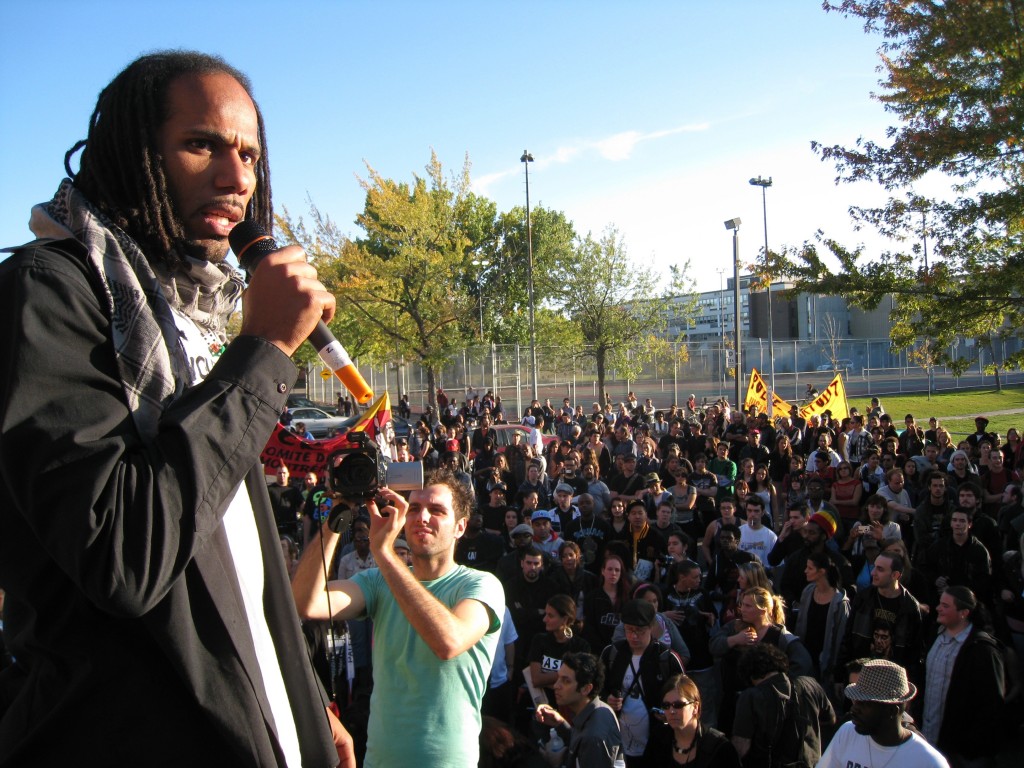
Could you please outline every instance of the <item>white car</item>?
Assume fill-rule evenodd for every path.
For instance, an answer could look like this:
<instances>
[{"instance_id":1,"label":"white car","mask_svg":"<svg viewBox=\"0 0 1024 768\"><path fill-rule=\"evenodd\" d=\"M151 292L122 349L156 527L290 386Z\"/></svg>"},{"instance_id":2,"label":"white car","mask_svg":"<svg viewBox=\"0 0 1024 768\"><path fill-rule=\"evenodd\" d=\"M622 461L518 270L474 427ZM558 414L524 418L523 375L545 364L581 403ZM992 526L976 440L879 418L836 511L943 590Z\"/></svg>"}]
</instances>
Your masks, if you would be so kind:
<instances>
[{"instance_id":1,"label":"white car","mask_svg":"<svg viewBox=\"0 0 1024 768\"><path fill-rule=\"evenodd\" d=\"M292 425L293 429L298 422L302 422L315 439L323 439L334 435L339 431L345 431L354 421L353 417L346 418L333 416L317 408L308 407L290 408L289 413L293 416Z\"/></svg>"}]
</instances>

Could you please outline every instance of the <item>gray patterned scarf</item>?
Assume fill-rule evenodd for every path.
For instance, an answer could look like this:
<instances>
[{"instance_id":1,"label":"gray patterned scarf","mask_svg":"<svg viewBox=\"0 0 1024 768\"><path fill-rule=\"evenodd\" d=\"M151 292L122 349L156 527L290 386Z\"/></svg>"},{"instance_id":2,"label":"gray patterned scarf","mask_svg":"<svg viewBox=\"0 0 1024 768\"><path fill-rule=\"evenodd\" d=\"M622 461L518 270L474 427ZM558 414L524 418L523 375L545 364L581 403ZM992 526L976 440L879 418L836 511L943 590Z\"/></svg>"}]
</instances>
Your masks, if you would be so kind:
<instances>
[{"instance_id":1,"label":"gray patterned scarf","mask_svg":"<svg viewBox=\"0 0 1024 768\"><path fill-rule=\"evenodd\" d=\"M244 286L241 276L227 264L215 264L188 257L189 272L170 275L161 269L157 275L137 244L89 203L68 178L63 180L53 200L33 207L29 226L37 237L62 239L73 236L88 249L88 261L105 288L106 310L110 319L116 357L127 401L134 420L144 440L154 437L162 410L181 393L191 380L171 307L186 315L202 328L215 334L222 343L226 340L224 329Z\"/></svg>"}]
</instances>

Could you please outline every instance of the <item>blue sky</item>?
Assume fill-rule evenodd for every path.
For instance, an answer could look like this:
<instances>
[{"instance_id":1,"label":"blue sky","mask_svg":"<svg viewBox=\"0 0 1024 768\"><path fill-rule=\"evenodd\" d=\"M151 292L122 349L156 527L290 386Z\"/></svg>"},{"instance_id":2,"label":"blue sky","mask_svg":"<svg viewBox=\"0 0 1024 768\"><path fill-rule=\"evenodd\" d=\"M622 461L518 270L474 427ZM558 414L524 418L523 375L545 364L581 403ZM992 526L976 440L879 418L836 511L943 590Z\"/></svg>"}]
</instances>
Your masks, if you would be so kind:
<instances>
[{"instance_id":1,"label":"blue sky","mask_svg":"<svg viewBox=\"0 0 1024 768\"><path fill-rule=\"evenodd\" d=\"M718 289L718 268L731 268L731 239L723 220L741 216L741 258L751 262L764 241L760 190L747 184L752 176L774 177L768 193L768 232L771 248L801 244L820 228L851 243L873 240L850 229L847 206L881 198L872 185L834 186L835 171L810 152L810 140L846 144L861 135L881 140L890 119L869 94L877 89L878 37L865 35L858 21L823 12L817 0L628 2L303 2L115 2L111 0L0 0L0 243L7 245L26 241L29 206L51 196L63 174L63 153L84 134L98 91L136 55L153 49L187 47L217 53L250 75L267 121L275 206L305 215L310 199L349 232L364 200L358 182L367 162L386 176L408 180L428 162L432 147L452 172L469 153L475 187L505 210L524 202L522 150L531 150L530 201L564 211L582 233L617 225L633 258L662 272L688 259L698 288Z\"/></svg>"}]
</instances>

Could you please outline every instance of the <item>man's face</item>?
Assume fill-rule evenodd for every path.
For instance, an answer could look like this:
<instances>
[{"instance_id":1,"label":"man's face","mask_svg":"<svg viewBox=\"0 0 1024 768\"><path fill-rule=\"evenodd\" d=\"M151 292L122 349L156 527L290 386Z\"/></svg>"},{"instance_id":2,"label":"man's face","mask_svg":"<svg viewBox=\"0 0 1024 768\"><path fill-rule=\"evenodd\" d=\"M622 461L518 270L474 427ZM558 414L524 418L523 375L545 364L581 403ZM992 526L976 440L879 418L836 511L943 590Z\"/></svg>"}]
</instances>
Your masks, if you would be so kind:
<instances>
[{"instance_id":1,"label":"man's face","mask_svg":"<svg viewBox=\"0 0 1024 768\"><path fill-rule=\"evenodd\" d=\"M738 548L738 540L732 532L724 532L719 535L719 545L722 551L727 554L734 553Z\"/></svg>"},{"instance_id":2,"label":"man's face","mask_svg":"<svg viewBox=\"0 0 1024 768\"><path fill-rule=\"evenodd\" d=\"M674 510L671 506L660 505L657 509L656 512L657 523L659 527L666 528L671 524Z\"/></svg>"},{"instance_id":3,"label":"man's face","mask_svg":"<svg viewBox=\"0 0 1024 768\"><path fill-rule=\"evenodd\" d=\"M807 483L807 494L809 499L816 504L824 498L824 487L823 483L816 481L812 481Z\"/></svg>"},{"instance_id":4,"label":"man's face","mask_svg":"<svg viewBox=\"0 0 1024 768\"><path fill-rule=\"evenodd\" d=\"M1004 462L1002 453L993 451L989 457L989 468L991 472L1002 472Z\"/></svg>"},{"instance_id":5,"label":"man's face","mask_svg":"<svg viewBox=\"0 0 1024 768\"><path fill-rule=\"evenodd\" d=\"M521 566L524 578L530 582L536 582L540 577L543 567L543 557L538 555L534 556L528 555L521 560Z\"/></svg>"},{"instance_id":6,"label":"man's face","mask_svg":"<svg viewBox=\"0 0 1024 768\"><path fill-rule=\"evenodd\" d=\"M760 506L752 504L747 504L745 508L746 516L748 524L753 529L757 529L761 527L761 518L763 514L763 510Z\"/></svg>"},{"instance_id":7,"label":"man's face","mask_svg":"<svg viewBox=\"0 0 1024 768\"><path fill-rule=\"evenodd\" d=\"M228 236L234 225L244 217L246 208L256 188L256 165L260 155L258 122L255 107L242 85L227 73L185 74L172 81L166 95L168 116L157 135L157 145L167 179L171 200L187 237L193 242L206 260L218 262L224 259L228 250Z\"/></svg>"},{"instance_id":8,"label":"man's face","mask_svg":"<svg viewBox=\"0 0 1024 768\"><path fill-rule=\"evenodd\" d=\"M942 626L947 628L958 626L964 613L964 612L957 608L954 599L947 593L943 593L936 608L936 620Z\"/></svg>"},{"instance_id":9,"label":"man's face","mask_svg":"<svg viewBox=\"0 0 1024 768\"><path fill-rule=\"evenodd\" d=\"M535 539L541 541L545 541L551 538L551 521L544 517L539 517L535 514L531 519L531 525L533 529Z\"/></svg>"},{"instance_id":10,"label":"man's face","mask_svg":"<svg viewBox=\"0 0 1024 768\"><path fill-rule=\"evenodd\" d=\"M594 498L589 494L582 494L578 500L578 506L582 517L588 519L592 517L594 512Z\"/></svg>"},{"instance_id":11,"label":"man's face","mask_svg":"<svg viewBox=\"0 0 1024 768\"><path fill-rule=\"evenodd\" d=\"M504 491L499 488L494 488L490 491L489 498L489 503L491 507L499 507L505 505L505 498Z\"/></svg>"},{"instance_id":12,"label":"man's face","mask_svg":"<svg viewBox=\"0 0 1024 768\"><path fill-rule=\"evenodd\" d=\"M573 711L577 710L586 698L586 695L579 690L577 685L575 671L563 663L557 673L557 677L553 687L556 702L559 706L568 708Z\"/></svg>"},{"instance_id":13,"label":"man's face","mask_svg":"<svg viewBox=\"0 0 1024 768\"><path fill-rule=\"evenodd\" d=\"M801 527L799 531L806 545L812 548L821 542L824 537L824 531L815 523L813 524L806 524Z\"/></svg>"},{"instance_id":14,"label":"man's face","mask_svg":"<svg viewBox=\"0 0 1024 768\"><path fill-rule=\"evenodd\" d=\"M566 511L570 508L571 504L572 496L571 492L560 491L555 494L556 503L561 510Z\"/></svg>"},{"instance_id":15,"label":"man's face","mask_svg":"<svg viewBox=\"0 0 1024 768\"><path fill-rule=\"evenodd\" d=\"M680 572L677 578L677 582L676 587L678 591L685 592L689 592L698 589L701 581L701 572L699 568L694 568L686 572Z\"/></svg>"},{"instance_id":16,"label":"man's face","mask_svg":"<svg viewBox=\"0 0 1024 768\"><path fill-rule=\"evenodd\" d=\"M595 472L595 466L591 463L587 463L589 464L584 465L582 473L583 477L588 483L593 481L596 475Z\"/></svg>"},{"instance_id":17,"label":"man's face","mask_svg":"<svg viewBox=\"0 0 1024 768\"><path fill-rule=\"evenodd\" d=\"M942 477L932 477L929 482L929 486L930 496L933 501L938 502L945 498L946 486L945 479Z\"/></svg>"},{"instance_id":18,"label":"man's face","mask_svg":"<svg viewBox=\"0 0 1024 768\"><path fill-rule=\"evenodd\" d=\"M628 456L623 459L622 466L622 472L628 477L634 475L636 468L636 458L632 456Z\"/></svg>"},{"instance_id":19,"label":"man's face","mask_svg":"<svg viewBox=\"0 0 1024 768\"><path fill-rule=\"evenodd\" d=\"M861 701L852 701L850 711L853 724L857 733L863 735L872 735L883 729L892 718L891 712L893 705L886 705L875 702Z\"/></svg>"},{"instance_id":20,"label":"man's face","mask_svg":"<svg viewBox=\"0 0 1024 768\"><path fill-rule=\"evenodd\" d=\"M977 502L976 496L970 488L961 488L958 492L958 503L960 507L973 510L975 509Z\"/></svg>"},{"instance_id":21,"label":"man's face","mask_svg":"<svg viewBox=\"0 0 1024 768\"><path fill-rule=\"evenodd\" d=\"M966 538L970 528L970 522L967 515L962 512L954 512L950 519L950 527L954 537L960 539Z\"/></svg>"},{"instance_id":22,"label":"man's face","mask_svg":"<svg viewBox=\"0 0 1024 768\"><path fill-rule=\"evenodd\" d=\"M873 630L871 649L871 653L877 658L890 658L892 647L892 633L890 629L886 627L878 627Z\"/></svg>"},{"instance_id":23,"label":"man's face","mask_svg":"<svg viewBox=\"0 0 1024 768\"><path fill-rule=\"evenodd\" d=\"M483 528L484 521L483 516L480 512L475 512L470 515L469 521L467 527L467 531L470 531L474 533L479 533Z\"/></svg>"},{"instance_id":24,"label":"man's face","mask_svg":"<svg viewBox=\"0 0 1024 768\"><path fill-rule=\"evenodd\" d=\"M434 555L453 551L456 540L464 534L468 523L468 518L455 519L451 489L444 485L432 485L411 492L405 528L407 541L414 557Z\"/></svg>"},{"instance_id":25,"label":"man's face","mask_svg":"<svg viewBox=\"0 0 1024 768\"><path fill-rule=\"evenodd\" d=\"M290 475L290 471L285 467L283 467L278 470L276 478L279 485L284 486L289 485Z\"/></svg>"},{"instance_id":26,"label":"man's face","mask_svg":"<svg viewBox=\"0 0 1024 768\"><path fill-rule=\"evenodd\" d=\"M787 511L787 521L790 522L791 530L797 531L801 529L806 523L807 518L804 517L801 510L792 509Z\"/></svg>"},{"instance_id":27,"label":"man's face","mask_svg":"<svg viewBox=\"0 0 1024 768\"><path fill-rule=\"evenodd\" d=\"M640 626L624 624L624 628L627 642L634 655L642 653L651 643L652 632L650 626Z\"/></svg>"},{"instance_id":28,"label":"man's face","mask_svg":"<svg viewBox=\"0 0 1024 768\"><path fill-rule=\"evenodd\" d=\"M632 506L628 512L628 519L631 529L635 531L639 531L647 521L647 515L643 506Z\"/></svg>"},{"instance_id":29,"label":"man's face","mask_svg":"<svg viewBox=\"0 0 1024 768\"><path fill-rule=\"evenodd\" d=\"M523 496L522 511L524 515L537 509L539 502L539 497L535 490L527 493Z\"/></svg>"},{"instance_id":30,"label":"man's face","mask_svg":"<svg viewBox=\"0 0 1024 768\"><path fill-rule=\"evenodd\" d=\"M883 554L876 556L871 574L871 582L874 587L882 589L891 589L895 584L897 579L896 574L892 569L892 562L891 558Z\"/></svg>"},{"instance_id":31,"label":"man's face","mask_svg":"<svg viewBox=\"0 0 1024 768\"><path fill-rule=\"evenodd\" d=\"M357 554L361 558L365 558L370 550L370 542L368 533L359 533L353 538L354 548Z\"/></svg>"},{"instance_id":32,"label":"man's face","mask_svg":"<svg viewBox=\"0 0 1024 768\"><path fill-rule=\"evenodd\" d=\"M898 494L903 489L905 482L903 474L899 472L895 472L889 477L888 486L893 492Z\"/></svg>"},{"instance_id":33,"label":"man's face","mask_svg":"<svg viewBox=\"0 0 1024 768\"><path fill-rule=\"evenodd\" d=\"M721 517L727 519L732 519L735 514L735 504L731 501L726 502L724 500L720 505Z\"/></svg>"}]
</instances>

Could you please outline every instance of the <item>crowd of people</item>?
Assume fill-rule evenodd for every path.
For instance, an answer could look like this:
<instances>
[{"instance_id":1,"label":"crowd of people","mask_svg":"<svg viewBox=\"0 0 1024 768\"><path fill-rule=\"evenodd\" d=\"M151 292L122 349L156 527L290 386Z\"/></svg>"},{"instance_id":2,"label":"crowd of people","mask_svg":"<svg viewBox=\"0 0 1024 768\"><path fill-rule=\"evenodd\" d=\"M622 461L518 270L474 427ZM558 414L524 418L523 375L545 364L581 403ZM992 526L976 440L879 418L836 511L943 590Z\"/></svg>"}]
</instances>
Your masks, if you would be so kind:
<instances>
[{"instance_id":1,"label":"crowd of people","mask_svg":"<svg viewBox=\"0 0 1024 768\"><path fill-rule=\"evenodd\" d=\"M612 765L620 755L627 765L769 765L783 753L789 763L841 765L869 746L888 757L901 748L955 765L989 765L1020 724L1020 678L1017 661L1024 648L1024 572L1020 555L1024 520L1020 483L1024 452L1015 430L1001 440L979 416L975 433L956 443L934 418L924 430L909 413L898 431L875 397L863 415L854 407L848 418L781 416L732 410L726 402L660 409L631 395L617 406L530 403L507 445L497 446L495 425L510 423L492 393L456 404L440 389L438 412L427 408L409 439L395 445L396 459L449 469L475 501L465 532L455 545L456 563L495 574L504 588L507 610L499 663L483 701L482 765L526 765L552 729L579 765ZM328 498L313 478L305 487L306 538ZM899 728L862 714L871 707L898 718ZM373 666L369 654L357 650L357 666ZM875 687L856 682L866 667ZM372 560L356 558L357 568L373 568ZM344 573L345 555L334 566L340 579ZM358 526L348 546L359 551ZM839 726L852 717L852 735Z\"/></svg>"}]
</instances>

